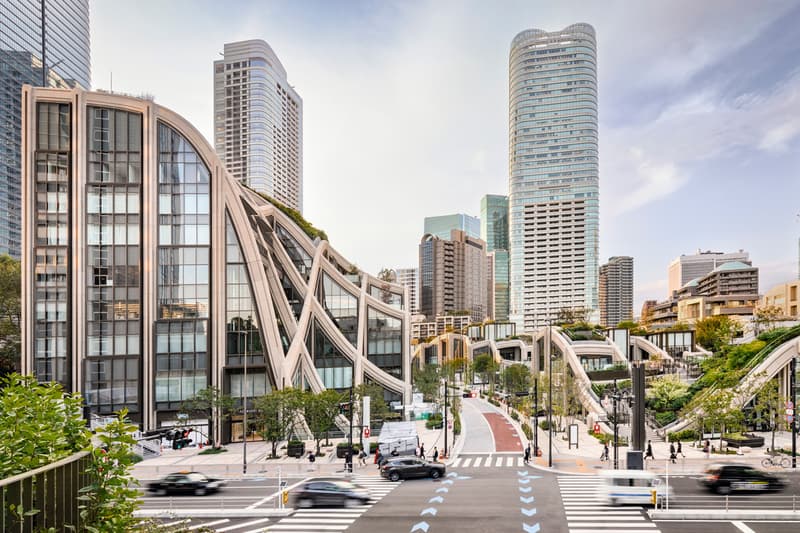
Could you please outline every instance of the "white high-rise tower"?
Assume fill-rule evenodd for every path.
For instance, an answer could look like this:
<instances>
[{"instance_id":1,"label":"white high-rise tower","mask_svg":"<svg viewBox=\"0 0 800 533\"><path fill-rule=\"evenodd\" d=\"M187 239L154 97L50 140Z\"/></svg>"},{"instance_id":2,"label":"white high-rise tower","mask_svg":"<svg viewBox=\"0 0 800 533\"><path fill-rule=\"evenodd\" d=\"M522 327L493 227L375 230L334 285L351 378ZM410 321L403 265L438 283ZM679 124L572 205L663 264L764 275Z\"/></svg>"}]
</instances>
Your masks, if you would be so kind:
<instances>
[{"instance_id":1,"label":"white high-rise tower","mask_svg":"<svg viewBox=\"0 0 800 533\"><path fill-rule=\"evenodd\" d=\"M250 40L224 44L224 58L214 62L214 93L215 149L233 177L258 192L266 194L288 206L302 212L303 194L302 99L288 82L285 69L269 45L262 40Z\"/></svg>"},{"instance_id":2,"label":"white high-rise tower","mask_svg":"<svg viewBox=\"0 0 800 533\"><path fill-rule=\"evenodd\" d=\"M509 181L510 318L521 332L545 325L563 310L588 309L590 319L598 320L598 284L599 198L597 114L597 76L595 32L592 26L580 23L552 33L534 29L521 32L512 41L509 62Z\"/></svg>"}]
</instances>

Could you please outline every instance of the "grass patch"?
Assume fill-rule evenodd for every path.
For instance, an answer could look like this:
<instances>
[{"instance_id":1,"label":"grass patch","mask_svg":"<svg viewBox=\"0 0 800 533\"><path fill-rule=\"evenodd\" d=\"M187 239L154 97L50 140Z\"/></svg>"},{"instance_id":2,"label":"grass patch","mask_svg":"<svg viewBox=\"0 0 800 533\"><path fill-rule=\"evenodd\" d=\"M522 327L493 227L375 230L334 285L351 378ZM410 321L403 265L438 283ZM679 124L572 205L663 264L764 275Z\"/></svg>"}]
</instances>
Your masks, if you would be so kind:
<instances>
[{"instance_id":1,"label":"grass patch","mask_svg":"<svg viewBox=\"0 0 800 533\"><path fill-rule=\"evenodd\" d=\"M207 448L200 452L199 453L198 455L214 455L226 452L228 451L226 448L222 447L210 447L212 448Z\"/></svg>"}]
</instances>

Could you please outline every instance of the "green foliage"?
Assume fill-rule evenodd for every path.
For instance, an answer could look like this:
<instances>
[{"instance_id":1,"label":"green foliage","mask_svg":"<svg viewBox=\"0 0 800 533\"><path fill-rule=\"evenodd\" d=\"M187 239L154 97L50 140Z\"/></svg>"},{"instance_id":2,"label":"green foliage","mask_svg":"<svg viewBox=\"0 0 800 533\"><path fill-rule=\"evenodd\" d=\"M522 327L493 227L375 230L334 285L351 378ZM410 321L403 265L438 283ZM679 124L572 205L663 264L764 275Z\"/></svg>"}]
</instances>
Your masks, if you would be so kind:
<instances>
[{"instance_id":1,"label":"green foliage","mask_svg":"<svg viewBox=\"0 0 800 533\"><path fill-rule=\"evenodd\" d=\"M662 427L676 420L677 416L676 412L672 411L668 411L664 412L657 412L655 415L655 419L658 425Z\"/></svg>"},{"instance_id":2,"label":"green foliage","mask_svg":"<svg viewBox=\"0 0 800 533\"><path fill-rule=\"evenodd\" d=\"M453 415L453 434L458 436L461 432L461 424L460 413L456 412Z\"/></svg>"},{"instance_id":3,"label":"green foliage","mask_svg":"<svg viewBox=\"0 0 800 533\"><path fill-rule=\"evenodd\" d=\"M276 390L255 399L254 404L256 412L254 421L260 429L258 433L265 441L271 443L271 457L277 458L277 447L280 442L289 438L290 434L303 407L303 392L292 387L280 390Z\"/></svg>"},{"instance_id":4,"label":"green foliage","mask_svg":"<svg viewBox=\"0 0 800 533\"><path fill-rule=\"evenodd\" d=\"M533 438L533 431L530 425L524 422L521 425L522 430L528 440L532 440Z\"/></svg>"},{"instance_id":5,"label":"green foliage","mask_svg":"<svg viewBox=\"0 0 800 533\"><path fill-rule=\"evenodd\" d=\"M713 316L697 321L695 325L696 335L696 342L706 348L716 353L730 343L737 329L735 322L729 317L725 315Z\"/></svg>"},{"instance_id":6,"label":"green foliage","mask_svg":"<svg viewBox=\"0 0 800 533\"><path fill-rule=\"evenodd\" d=\"M392 412L384 397L384 391L382 387L373 383L363 383L353 388L354 408L354 412L359 421L361 418L361 413L363 406L363 399L366 395L370 397L370 416L372 421L380 420L384 420L396 418L396 413Z\"/></svg>"},{"instance_id":7,"label":"green foliage","mask_svg":"<svg viewBox=\"0 0 800 533\"><path fill-rule=\"evenodd\" d=\"M257 193L294 221L312 240L318 237L323 240L328 240L327 234L323 230L316 228L304 218L300 212L263 193L257 192Z\"/></svg>"},{"instance_id":8,"label":"green foliage","mask_svg":"<svg viewBox=\"0 0 800 533\"><path fill-rule=\"evenodd\" d=\"M221 447L210 447L212 448L207 448L200 452L199 453L198 455L214 455L227 452L227 448Z\"/></svg>"},{"instance_id":9,"label":"green foliage","mask_svg":"<svg viewBox=\"0 0 800 533\"><path fill-rule=\"evenodd\" d=\"M180 412L189 415L211 416L212 420L214 424L221 424L222 421L227 420L236 409L236 401L230 396L225 394L217 387L211 387L200 390L191 398L183 402L180 407ZM214 437L213 447L218 448L219 444ZM219 433L215 431L214 434Z\"/></svg>"},{"instance_id":10,"label":"green foliage","mask_svg":"<svg viewBox=\"0 0 800 533\"><path fill-rule=\"evenodd\" d=\"M440 429L443 425L443 415L440 413L432 413L426 421L426 429Z\"/></svg>"},{"instance_id":11,"label":"green foliage","mask_svg":"<svg viewBox=\"0 0 800 533\"><path fill-rule=\"evenodd\" d=\"M629 330L630 335L642 336L648 334L647 328L634 321L622 321L617 324L616 328L624 328Z\"/></svg>"},{"instance_id":12,"label":"green foliage","mask_svg":"<svg viewBox=\"0 0 800 533\"><path fill-rule=\"evenodd\" d=\"M134 518L133 513L139 506L138 492L135 486L139 483L131 475L132 462L130 458L132 448L136 442L132 435L137 426L127 423L127 408L118 412L118 418L106 424L94 437L101 445L92 449L92 460L87 470L93 480L90 485L81 489L81 517L85 524L86 530L92 533L111 533L133 530L140 519Z\"/></svg>"},{"instance_id":13,"label":"green foliage","mask_svg":"<svg viewBox=\"0 0 800 533\"><path fill-rule=\"evenodd\" d=\"M530 369L527 365L516 363L507 367L503 372L501 378L506 387L506 391L511 395L517 392L528 392L532 385ZM512 402L516 400L512 395Z\"/></svg>"},{"instance_id":14,"label":"green foliage","mask_svg":"<svg viewBox=\"0 0 800 533\"><path fill-rule=\"evenodd\" d=\"M0 479L22 473L62 459L86 448L89 444L90 435L82 416L82 399L79 393L66 394L59 384L38 384L34 377L11 374L2 379L0 393Z\"/></svg>"},{"instance_id":15,"label":"green foliage","mask_svg":"<svg viewBox=\"0 0 800 533\"><path fill-rule=\"evenodd\" d=\"M339 404L344 401L343 395L332 389L327 389L318 394L309 391L304 393L303 404L305 419L316 443L316 454L320 453L321 441L335 424L335 419L339 410Z\"/></svg>"},{"instance_id":16,"label":"green foliage","mask_svg":"<svg viewBox=\"0 0 800 533\"><path fill-rule=\"evenodd\" d=\"M539 427L543 430L548 430L549 426L549 421L546 419L539 422Z\"/></svg>"},{"instance_id":17,"label":"green foliage","mask_svg":"<svg viewBox=\"0 0 800 533\"><path fill-rule=\"evenodd\" d=\"M688 441L693 441L699 439L699 432L695 430L691 429L685 429L680 431L668 434L669 442Z\"/></svg>"},{"instance_id":18,"label":"green foliage","mask_svg":"<svg viewBox=\"0 0 800 533\"><path fill-rule=\"evenodd\" d=\"M412 372L412 376L413 384L417 391L423 394L424 401L429 402L437 402L440 395L441 379L439 366L434 364L427 364L421 369L415 367Z\"/></svg>"},{"instance_id":19,"label":"green foliage","mask_svg":"<svg viewBox=\"0 0 800 533\"><path fill-rule=\"evenodd\" d=\"M21 336L20 332L21 310L20 288L21 284L20 263L9 256L5 254L0 256L0 377L13 373L19 366L21 347Z\"/></svg>"},{"instance_id":20,"label":"green foliage","mask_svg":"<svg viewBox=\"0 0 800 533\"><path fill-rule=\"evenodd\" d=\"M781 337L790 331L790 328L784 327L779 327L765 332L758 335L758 340L768 343Z\"/></svg>"},{"instance_id":21,"label":"green foliage","mask_svg":"<svg viewBox=\"0 0 800 533\"><path fill-rule=\"evenodd\" d=\"M647 402L649 407L658 412L680 410L683 406L688 398L688 392L689 386L680 380L677 376L671 375L666 376L650 381L647 393Z\"/></svg>"}]
</instances>

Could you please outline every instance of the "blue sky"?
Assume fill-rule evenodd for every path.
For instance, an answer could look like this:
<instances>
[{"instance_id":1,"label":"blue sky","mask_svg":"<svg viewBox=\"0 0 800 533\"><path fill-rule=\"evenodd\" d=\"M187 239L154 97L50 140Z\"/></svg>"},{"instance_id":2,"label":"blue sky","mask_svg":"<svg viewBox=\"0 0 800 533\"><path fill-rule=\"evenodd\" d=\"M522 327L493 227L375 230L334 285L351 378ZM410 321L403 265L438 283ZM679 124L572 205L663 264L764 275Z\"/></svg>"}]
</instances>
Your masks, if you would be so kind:
<instances>
[{"instance_id":1,"label":"blue sky","mask_svg":"<svg viewBox=\"0 0 800 533\"><path fill-rule=\"evenodd\" d=\"M761 289L797 277L800 198L800 3L789 1L529 1L417 1L301 1L92 1L93 84L107 90L112 72L114 91L154 94L156 101L187 117L210 139L213 119L213 62L226 42L261 37L276 51L304 102L304 213L311 222L327 231L333 245L361 267L376 273L382 266L415 266L424 216L463 212L477 215L483 194L507 194L508 162L507 74L509 44L518 31L533 27L552 31L576 22L588 22L597 29L600 112L601 262L614 255L632 255L635 262L635 315L644 299L666 297L667 264L679 254L709 249L731 251L745 248L761 271Z\"/></svg>"}]
</instances>

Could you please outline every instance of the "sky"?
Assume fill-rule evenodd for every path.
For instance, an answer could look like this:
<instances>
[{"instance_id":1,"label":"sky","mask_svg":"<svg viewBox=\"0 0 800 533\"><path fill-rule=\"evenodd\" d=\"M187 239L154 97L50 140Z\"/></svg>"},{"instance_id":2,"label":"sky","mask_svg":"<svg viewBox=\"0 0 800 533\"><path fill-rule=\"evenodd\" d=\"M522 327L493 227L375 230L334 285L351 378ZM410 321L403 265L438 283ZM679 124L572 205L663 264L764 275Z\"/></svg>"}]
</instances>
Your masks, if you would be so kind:
<instances>
[{"instance_id":1,"label":"sky","mask_svg":"<svg viewBox=\"0 0 800 533\"><path fill-rule=\"evenodd\" d=\"M782 0L562 1L389 1L150 1L95 0L91 1L93 87L123 92L154 95L156 102L186 117L213 143L213 63L227 42L258 38L267 41L279 57L304 105L304 217L327 232L333 246L363 269L376 274L381 268L416 266L424 217L461 212L478 216L481 196L508 193L508 53L513 36L528 28L556 31L576 22L590 23L596 28L598 45L600 176L600 263L617 254L634 257L635 316L644 300L667 298L667 266L677 256L703 250L728 251L746 250L760 271L760 291L798 277L800 218L800 3Z\"/></svg>"}]
</instances>

